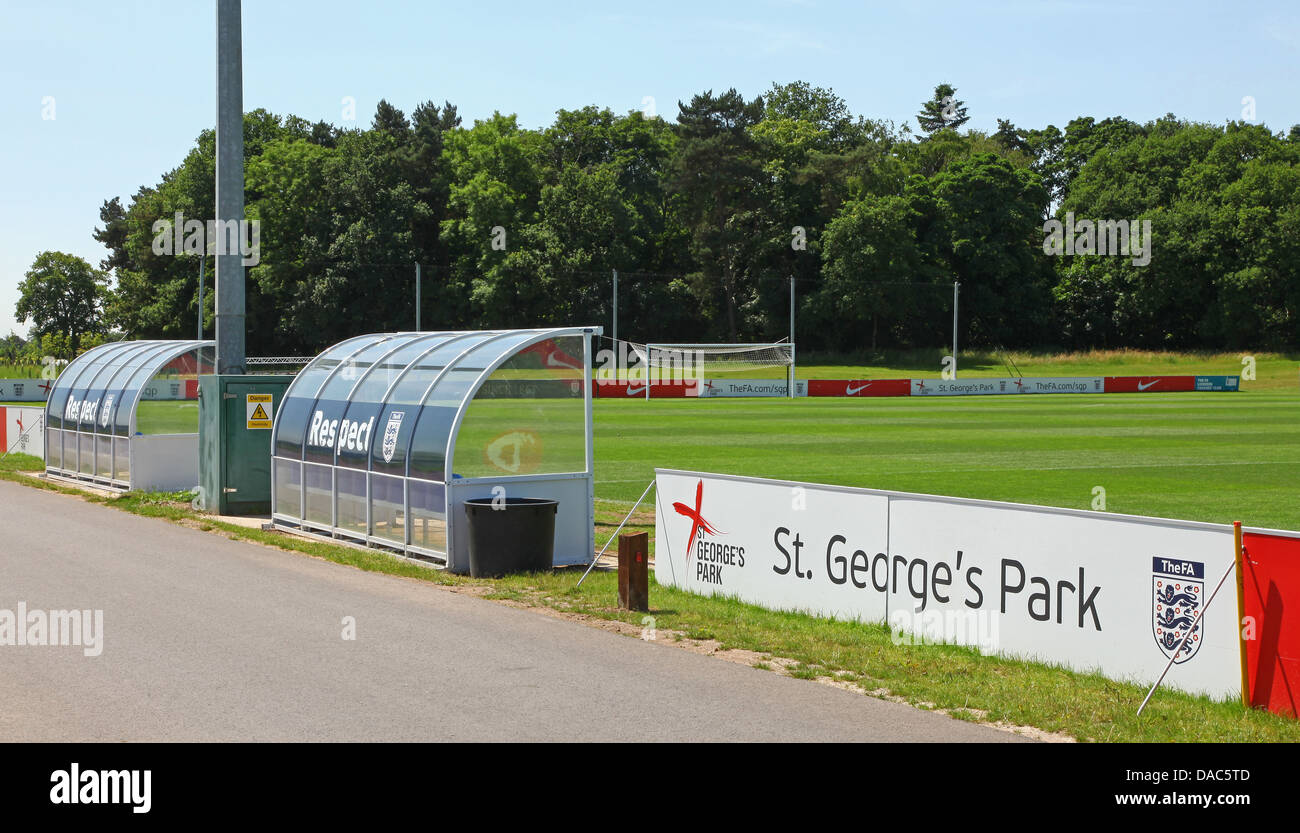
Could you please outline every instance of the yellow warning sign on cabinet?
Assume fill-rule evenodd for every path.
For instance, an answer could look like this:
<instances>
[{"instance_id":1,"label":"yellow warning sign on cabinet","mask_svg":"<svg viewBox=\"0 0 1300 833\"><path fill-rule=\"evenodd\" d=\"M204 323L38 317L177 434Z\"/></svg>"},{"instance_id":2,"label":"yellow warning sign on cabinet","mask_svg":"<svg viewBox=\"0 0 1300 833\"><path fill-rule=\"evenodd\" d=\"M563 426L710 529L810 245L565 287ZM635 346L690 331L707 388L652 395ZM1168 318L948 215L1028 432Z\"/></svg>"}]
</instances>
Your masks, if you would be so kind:
<instances>
[{"instance_id":1,"label":"yellow warning sign on cabinet","mask_svg":"<svg viewBox=\"0 0 1300 833\"><path fill-rule=\"evenodd\" d=\"M273 420L273 408L272 404L273 398L271 394L246 394L247 429L271 429Z\"/></svg>"}]
</instances>

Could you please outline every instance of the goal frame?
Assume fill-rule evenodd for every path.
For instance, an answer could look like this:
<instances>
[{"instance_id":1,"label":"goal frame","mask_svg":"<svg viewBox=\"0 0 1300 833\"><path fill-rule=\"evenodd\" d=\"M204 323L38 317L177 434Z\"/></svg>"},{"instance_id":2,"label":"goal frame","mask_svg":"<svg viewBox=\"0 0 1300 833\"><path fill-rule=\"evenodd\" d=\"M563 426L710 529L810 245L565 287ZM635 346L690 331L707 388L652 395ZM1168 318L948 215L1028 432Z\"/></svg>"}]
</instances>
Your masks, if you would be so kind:
<instances>
[{"instance_id":1,"label":"goal frame","mask_svg":"<svg viewBox=\"0 0 1300 833\"><path fill-rule=\"evenodd\" d=\"M653 351L657 349L692 350L700 350L738 348L789 348L790 360L787 370L787 398L795 398L796 345L793 341L782 340L775 342L732 343L645 343L645 347L648 373L652 365L650 359ZM649 401L652 384L647 378L645 399Z\"/></svg>"}]
</instances>

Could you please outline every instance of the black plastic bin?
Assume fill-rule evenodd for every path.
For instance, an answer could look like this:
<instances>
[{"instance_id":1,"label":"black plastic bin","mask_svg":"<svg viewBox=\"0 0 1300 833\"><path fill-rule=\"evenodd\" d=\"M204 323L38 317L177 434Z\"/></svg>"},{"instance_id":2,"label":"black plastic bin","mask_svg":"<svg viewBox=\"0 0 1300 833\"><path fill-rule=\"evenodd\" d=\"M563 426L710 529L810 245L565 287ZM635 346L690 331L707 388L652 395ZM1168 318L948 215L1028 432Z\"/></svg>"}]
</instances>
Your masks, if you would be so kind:
<instances>
[{"instance_id":1,"label":"black plastic bin","mask_svg":"<svg viewBox=\"0 0 1300 833\"><path fill-rule=\"evenodd\" d=\"M468 550L471 577L498 577L508 573L546 571L553 567L555 521L558 510L558 500L530 498L486 498L466 500L464 504L468 523Z\"/></svg>"}]
</instances>

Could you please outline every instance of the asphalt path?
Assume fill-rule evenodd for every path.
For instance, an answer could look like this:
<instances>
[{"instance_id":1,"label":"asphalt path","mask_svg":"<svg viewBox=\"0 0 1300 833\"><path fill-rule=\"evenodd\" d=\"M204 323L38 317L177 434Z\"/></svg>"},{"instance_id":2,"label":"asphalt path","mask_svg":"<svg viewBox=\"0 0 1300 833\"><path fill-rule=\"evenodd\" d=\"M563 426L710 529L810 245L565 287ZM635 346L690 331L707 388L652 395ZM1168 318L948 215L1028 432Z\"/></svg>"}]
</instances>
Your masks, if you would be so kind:
<instances>
[{"instance_id":1,"label":"asphalt path","mask_svg":"<svg viewBox=\"0 0 1300 833\"><path fill-rule=\"evenodd\" d=\"M900 705L448 591L426 582L371 573L147 518L0 480L0 611L102 610L102 651L94 657L78 646L0 645L0 741L992 741L1018 740L1016 735ZM355 639L345 639L345 616L355 621Z\"/></svg>"}]
</instances>

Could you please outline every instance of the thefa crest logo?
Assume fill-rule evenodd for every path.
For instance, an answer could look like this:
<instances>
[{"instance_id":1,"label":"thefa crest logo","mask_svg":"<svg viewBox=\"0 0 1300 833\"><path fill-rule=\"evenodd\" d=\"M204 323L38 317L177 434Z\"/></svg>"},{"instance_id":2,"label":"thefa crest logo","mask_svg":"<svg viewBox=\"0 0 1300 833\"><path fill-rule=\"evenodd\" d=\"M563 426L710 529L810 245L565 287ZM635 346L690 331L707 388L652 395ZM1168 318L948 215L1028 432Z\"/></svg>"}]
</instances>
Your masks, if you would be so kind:
<instances>
[{"instance_id":1,"label":"thefa crest logo","mask_svg":"<svg viewBox=\"0 0 1300 833\"><path fill-rule=\"evenodd\" d=\"M399 433L404 415L404 411L392 411L386 425L381 447L383 458L386 463L391 462L394 454Z\"/></svg>"},{"instance_id":2,"label":"thefa crest logo","mask_svg":"<svg viewBox=\"0 0 1300 833\"><path fill-rule=\"evenodd\" d=\"M1152 609L1153 635L1162 652L1179 664L1191 659L1198 651L1202 641L1202 626L1196 620L1204 601L1204 563L1157 557L1153 560L1153 598ZM1179 647L1195 622L1196 627L1184 645Z\"/></svg>"},{"instance_id":3,"label":"thefa crest logo","mask_svg":"<svg viewBox=\"0 0 1300 833\"><path fill-rule=\"evenodd\" d=\"M692 520L692 526L686 551L688 564L694 553L693 546L697 536L704 533L715 534L722 534L701 516L703 492L702 478L697 484L694 508L680 502L674 502L673 507L676 512Z\"/></svg>"},{"instance_id":4,"label":"thefa crest logo","mask_svg":"<svg viewBox=\"0 0 1300 833\"><path fill-rule=\"evenodd\" d=\"M109 393L105 399L101 411L101 418L100 422L101 426L106 427L110 424L111 414L112 405L116 394Z\"/></svg>"}]
</instances>

